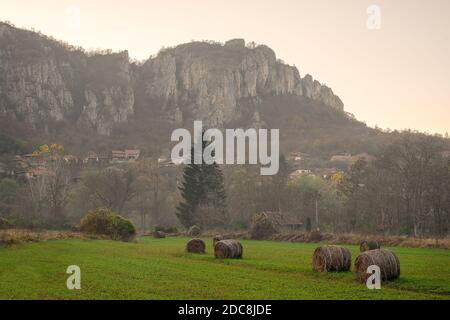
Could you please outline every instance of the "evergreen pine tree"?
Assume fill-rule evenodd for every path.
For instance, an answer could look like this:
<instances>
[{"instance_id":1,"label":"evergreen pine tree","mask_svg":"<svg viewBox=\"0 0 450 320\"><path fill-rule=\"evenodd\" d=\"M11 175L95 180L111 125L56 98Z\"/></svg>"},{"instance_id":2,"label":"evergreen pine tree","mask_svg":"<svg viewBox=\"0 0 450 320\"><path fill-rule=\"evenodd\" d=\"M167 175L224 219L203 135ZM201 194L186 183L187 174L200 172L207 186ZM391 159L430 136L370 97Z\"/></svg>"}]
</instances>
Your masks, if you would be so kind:
<instances>
[{"instance_id":1,"label":"evergreen pine tree","mask_svg":"<svg viewBox=\"0 0 450 320\"><path fill-rule=\"evenodd\" d=\"M183 171L183 184L179 187L183 199L177 208L177 215L181 223L186 227L197 225L205 227L224 226L227 220L226 213L226 194L224 186L223 174L217 163L209 164L205 164L202 156L202 164L194 164L194 145L191 149L191 163L186 166ZM199 151L203 156L203 151L207 146L209 142L203 141L196 141L203 147Z\"/></svg>"}]
</instances>

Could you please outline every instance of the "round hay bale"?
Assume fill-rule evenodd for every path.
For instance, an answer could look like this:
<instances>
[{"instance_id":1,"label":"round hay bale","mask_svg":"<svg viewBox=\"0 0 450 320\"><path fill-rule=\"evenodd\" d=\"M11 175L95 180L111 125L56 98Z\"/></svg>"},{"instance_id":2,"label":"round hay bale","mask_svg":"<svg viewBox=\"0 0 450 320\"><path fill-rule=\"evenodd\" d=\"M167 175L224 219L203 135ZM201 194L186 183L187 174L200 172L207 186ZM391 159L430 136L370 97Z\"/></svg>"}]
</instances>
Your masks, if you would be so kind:
<instances>
[{"instance_id":1,"label":"round hay bale","mask_svg":"<svg viewBox=\"0 0 450 320\"><path fill-rule=\"evenodd\" d=\"M236 240L228 239L230 240L224 240L218 241L215 245L214 249L216 258L242 258L243 252L243 248L240 242Z\"/></svg>"},{"instance_id":2,"label":"round hay bale","mask_svg":"<svg viewBox=\"0 0 450 320\"><path fill-rule=\"evenodd\" d=\"M216 235L215 237L214 235L213 242L213 247L215 247L216 243L222 240L224 240L224 237L221 235Z\"/></svg>"},{"instance_id":3,"label":"round hay bale","mask_svg":"<svg viewBox=\"0 0 450 320\"><path fill-rule=\"evenodd\" d=\"M309 233L308 238L309 242L319 242L321 241L323 237L321 231L317 229L318 230L314 230Z\"/></svg>"},{"instance_id":4,"label":"round hay bale","mask_svg":"<svg viewBox=\"0 0 450 320\"><path fill-rule=\"evenodd\" d=\"M196 238L191 240L187 243L186 248L187 252L194 253L205 253L205 249L206 249L205 243L203 240Z\"/></svg>"},{"instance_id":5,"label":"round hay bale","mask_svg":"<svg viewBox=\"0 0 450 320\"><path fill-rule=\"evenodd\" d=\"M319 247L314 251L313 260L313 269L319 272L342 271L349 271L351 267L351 253L347 248L338 246L327 245L325 246Z\"/></svg>"},{"instance_id":6,"label":"round hay bale","mask_svg":"<svg viewBox=\"0 0 450 320\"><path fill-rule=\"evenodd\" d=\"M359 282L365 283L370 276L367 272L367 268L372 265L376 265L380 268L381 274L381 280L384 281L395 279L400 276L400 263L398 257L392 252L388 250L382 249L376 249L363 252L356 258L355 263L355 269L357 278Z\"/></svg>"},{"instance_id":7,"label":"round hay bale","mask_svg":"<svg viewBox=\"0 0 450 320\"><path fill-rule=\"evenodd\" d=\"M360 246L360 252L363 252L371 250L380 249L380 246L378 242L374 240L363 240L365 241L361 241Z\"/></svg>"},{"instance_id":8,"label":"round hay bale","mask_svg":"<svg viewBox=\"0 0 450 320\"><path fill-rule=\"evenodd\" d=\"M166 236L166 234L164 232L160 231L155 231L153 234L154 238L158 239L163 238L167 237Z\"/></svg>"},{"instance_id":9,"label":"round hay bale","mask_svg":"<svg viewBox=\"0 0 450 320\"><path fill-rule=\"evenodd\" d=\"M196 236L200 235L201 229L197 226L195 225L191 227L190 228L188 232L189 236Z\"/></svg>"}]
</instances>

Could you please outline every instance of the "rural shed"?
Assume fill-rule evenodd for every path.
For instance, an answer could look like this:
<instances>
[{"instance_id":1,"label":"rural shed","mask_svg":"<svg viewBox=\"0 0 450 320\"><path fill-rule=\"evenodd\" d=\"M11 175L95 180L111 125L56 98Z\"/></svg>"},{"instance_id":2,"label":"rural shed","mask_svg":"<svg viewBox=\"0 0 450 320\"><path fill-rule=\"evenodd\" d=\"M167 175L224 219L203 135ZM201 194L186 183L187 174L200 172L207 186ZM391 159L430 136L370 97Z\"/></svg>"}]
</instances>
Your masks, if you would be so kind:
<instances>
[{"instance_id":1,"label":"rural shed","mask_svg":"<svg viewBox=\"0 0 450 320\"><path fill-rule=\"evenodd\" d=\"M294 216L292 213L286 212L271 212L265 211L267 212L263 212L273 224L277 229L285 231L296 231L300 230L303 226L303 224L299 218Z\"/></svg>"}]
</instances>

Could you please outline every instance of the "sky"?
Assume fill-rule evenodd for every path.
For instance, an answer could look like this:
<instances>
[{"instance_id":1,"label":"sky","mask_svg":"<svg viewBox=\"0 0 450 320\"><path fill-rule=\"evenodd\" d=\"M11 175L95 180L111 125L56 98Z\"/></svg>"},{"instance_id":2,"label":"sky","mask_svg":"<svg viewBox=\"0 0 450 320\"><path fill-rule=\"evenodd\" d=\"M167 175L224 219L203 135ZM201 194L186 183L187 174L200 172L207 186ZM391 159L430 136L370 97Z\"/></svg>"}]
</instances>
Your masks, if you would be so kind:
<instances>
[{"instance_id":1,"label":"sky","mask_svg":"<svg viewBox=\"0 0 450 320\"><path fill-rule=\"evenodd\" d=\"M130 0L126 1L110 0L0 0L0 20L12 22L16 27L32 28L74 45L79 45L87 49L99 49L128 50L132 58L142 60L157 53L161 48L196 40L214 40L223 42L236 37L270 46L281 60L298 68L302 76L308 73L321 82L329 86L343 100L346 110L371 126L377 126L384 129L402 129L409 128L430 133L450 133L450 1L446 0L272 0L158 0Z\"/></svg>"}]
</instances>

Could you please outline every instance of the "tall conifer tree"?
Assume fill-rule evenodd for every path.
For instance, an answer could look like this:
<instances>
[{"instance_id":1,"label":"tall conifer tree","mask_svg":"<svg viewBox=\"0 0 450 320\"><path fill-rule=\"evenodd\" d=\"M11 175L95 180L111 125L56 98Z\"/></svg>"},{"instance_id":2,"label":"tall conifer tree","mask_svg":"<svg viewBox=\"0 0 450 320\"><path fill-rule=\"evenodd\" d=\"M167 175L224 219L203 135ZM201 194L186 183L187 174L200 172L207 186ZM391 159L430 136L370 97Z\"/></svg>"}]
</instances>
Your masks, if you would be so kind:
<instances>
[{"instance_id":1,"label":"tall conifer tree","mask_svg":"<svg viewBox=\"0 0 450 320\"><path fill-rule=\"evenodd\" d=\"M179 187L183 199L177 207L177 215L181 223L186 227L197 225L204 227L224 227L227 221L226 208L226 194L224 186L223 174L217 163L210 164L206 164L202 155L202 164L194 164L195 149L192 145L191 152L191 163L186 166L183 171L183 184ZM199 151L203 156L203 150L207 147L209 143L203 140L204 132L202 135L202 141L194 142L202 145Z\"/></svg>"}]
</instances>

